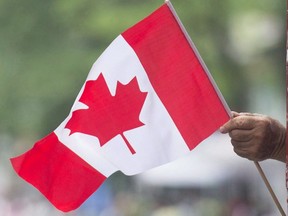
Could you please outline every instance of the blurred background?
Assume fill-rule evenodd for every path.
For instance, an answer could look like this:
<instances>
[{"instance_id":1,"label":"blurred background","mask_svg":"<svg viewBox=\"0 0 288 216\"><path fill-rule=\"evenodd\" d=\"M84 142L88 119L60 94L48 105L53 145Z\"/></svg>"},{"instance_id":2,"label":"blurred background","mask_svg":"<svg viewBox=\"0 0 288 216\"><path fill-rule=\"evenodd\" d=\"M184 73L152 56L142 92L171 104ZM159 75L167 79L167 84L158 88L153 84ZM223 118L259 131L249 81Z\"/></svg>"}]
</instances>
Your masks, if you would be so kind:
<instances>
[{"instance_id":1,"label":"blurred background","mask_svg":"<svg viewBox=\"0 0 288 216\"><path fill-rule=\"evenodd\" d=\"M169 164L136 176L125 176L121 173L116 173L76 211L65 214L54 209L37 190L16 176L10 165L9 158L18 155L31 148L35 142L55 129L67 115L93 63L116 36L149 14L164 2L159 0L52 0L48 1L30 0L0 0L0 216L58 216L62 215L81 216L209 216L274 216L279 214L253 163L235 155L227 136L216 134L197 147L189 156ZM285 104L286 83L285 78L286 2L282 0L219 0L172 0L173 5L219 87L231 110L254 112L270 115L285 124L286 109ZM286 209L285 165L272 160L261 163L268 178L285 211Z\"/></svg>"}]
</instances>

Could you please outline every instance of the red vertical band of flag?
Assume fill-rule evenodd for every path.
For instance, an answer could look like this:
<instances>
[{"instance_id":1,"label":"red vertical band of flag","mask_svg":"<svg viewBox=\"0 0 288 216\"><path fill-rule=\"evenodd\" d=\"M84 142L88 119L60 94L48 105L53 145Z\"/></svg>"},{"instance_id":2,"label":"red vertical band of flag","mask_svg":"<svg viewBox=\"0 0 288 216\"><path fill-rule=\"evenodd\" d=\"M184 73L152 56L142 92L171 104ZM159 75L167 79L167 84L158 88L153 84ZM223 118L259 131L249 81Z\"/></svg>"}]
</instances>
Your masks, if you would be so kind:
<instances>
[{"instance_id":1,"label":"red vertical band of flag","mask_svg":"<svg viewBox=\"0 0 288 216\"><path fill-rule=\"evenodd\" d=\"M145 70L154 89L169 113L184 139L190 149L193 149L195 146L214 132L216 128L225 123L229 118L228 114L204 69L195 53L192 49L169 7L165 4L155 12L123 33L122 35L138 56Z\"/></svg>"},{"instance_id":2,"label":"red vertical band of flag","mask_svg":"<svg viewBox=\"0 0 288 216\"><path fill-rule=\"evenodd\" d=\"M26 153L14 159L10 159L15 170L21 177L34 186L41 192L42 192L49 201L59 209L63 211L69 211L78 207L105 181L106 177L96 170L59 141L55 133L48 134L48 136L36 143L32 149Z\"/></svg>"}]
</instances>

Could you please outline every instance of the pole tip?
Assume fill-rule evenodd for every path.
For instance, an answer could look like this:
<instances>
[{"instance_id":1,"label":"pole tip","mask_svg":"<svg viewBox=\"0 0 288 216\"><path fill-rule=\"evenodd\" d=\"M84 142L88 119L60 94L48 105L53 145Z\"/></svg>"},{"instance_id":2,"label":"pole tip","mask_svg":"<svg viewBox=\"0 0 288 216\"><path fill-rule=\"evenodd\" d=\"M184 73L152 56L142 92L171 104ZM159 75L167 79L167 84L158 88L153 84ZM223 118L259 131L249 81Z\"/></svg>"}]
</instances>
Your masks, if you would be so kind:
<instances>
[{"instance_id":1,"label":"pole tip","mask_svg":"<svg viewBox=\"0 0 288 216\"><path fill-rule=\"evenodd\" d=\"M166 4L170 2L170 0L164 0L164 1Z\"/></svg>"}]
</instances>

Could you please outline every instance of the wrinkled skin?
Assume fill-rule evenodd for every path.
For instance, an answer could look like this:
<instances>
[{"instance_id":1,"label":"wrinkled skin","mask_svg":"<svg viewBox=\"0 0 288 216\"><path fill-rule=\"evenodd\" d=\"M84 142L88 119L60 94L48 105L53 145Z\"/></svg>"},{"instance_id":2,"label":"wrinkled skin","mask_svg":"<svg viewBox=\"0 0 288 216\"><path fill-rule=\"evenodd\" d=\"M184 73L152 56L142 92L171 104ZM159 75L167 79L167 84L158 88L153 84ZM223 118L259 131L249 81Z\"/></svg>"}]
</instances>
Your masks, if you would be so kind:
<instances>
[{"instance_id":1,"label":"wrinkled skin","mask_svg":"<svg viewBox=\"0 0 288 216\"><path fill-rule=\"evenodd\" d=\"M273 159L285 162L286 147L285 145L286 133L286 129L281 123L274 119L268 116L258 114L246 113L242 113L232 112L232 118L225 124L220 128L220 133L228 133L231 138L231 142L234 148L235 153L242 157L255 161L260 161L268 159Z\"/></svg>"}]
</instances>

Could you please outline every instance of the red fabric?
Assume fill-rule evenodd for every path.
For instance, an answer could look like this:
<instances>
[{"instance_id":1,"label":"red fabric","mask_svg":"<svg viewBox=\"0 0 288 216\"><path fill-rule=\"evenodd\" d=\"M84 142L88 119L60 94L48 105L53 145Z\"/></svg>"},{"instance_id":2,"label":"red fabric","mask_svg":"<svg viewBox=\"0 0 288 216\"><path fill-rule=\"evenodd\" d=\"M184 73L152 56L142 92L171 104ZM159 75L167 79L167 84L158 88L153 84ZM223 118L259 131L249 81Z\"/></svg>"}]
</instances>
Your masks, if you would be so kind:
<instances>
[{"instance_id":1,"label":"red fabric","mask_svg":"<svg viewBox=\"0 0 288 216\"><path fill-rule=\"evenodd\" d=\"M32 149L24 154L11 160L13 166L18 175L34 186L47 197L46 198L57 208L63 211L69 211L78 207L105 181L106 177L100 173L60 142L55 134L51 132L48 136L36 143Z\"/></svg>"},{"instance_id":2,"label":"red fabric","mask_svg":"<svg viewBox=\"0 0 288 216\"><path fill-rule=\"evenodd\" d=\"M134 155L135 151L125 137L123 133L125 131L142 126L144 124L139 121L139 115L148 92L144 93L140 91L136 77L125 86L118 81L116 95L112 96L108 88L103 75L101 73L97 80L87 81L85 85L84 91L79 101L87 105L90 108L78 110L73 112L72 117L65 127L70 129L71 133L80 132L85 134L89 134L98 138L101 146L105 145L112 138L119 134L123 137L131 153Z\"/></svg>"},{"instance_id":3,"label":"red fabric","mask_svg":"<svg viewBox=\"0 0 288 216\"><path fill-rule=\"evenodd\" d=\"M192 149L216 130L228 120L229 116L198 59L188 43L178 24L167 5L163 5L151 15L122 34L137 54L145 70L154 89L176 125L190 149ZM56 133L52 133L35 144L31 150L24 154L11 160L13 166L17 173L24 179L40 190L54 206L63 211L69 211L75 209L82 203L105 181L106 177L96 170L59 141ZM146 93L141 93L135 79L127 90L135 91L136 88L142 99L139 101L134 99L135 93L130 93L131 101L137 104L138 110L136 113L138 117L141 108L146 97ZM109 133L99 138L105 142L113 136L115 131L110 130ZM129 128L139 126L143 123L133 121ZM127 128L125 124L128 121L123 121L123 130ZM80 101L91 99L83 96ZM120 113L114 113L113 117L119 117ZM121 92L125 91L123 85L120 85ZM130 143L123 137L128 147ZM119 101L126 99L121 96ZM76 124L77 128L84 126ZM72 133L79 130L72 130ZM92 82L87 82L89 86ZM134 149L130 149L132 154ZM80 124L86 124L84 121Z\"/></svg>"},{"instance_id":4,"label":"red fabric","mask_svg":"<svg viewBox=\"0 0 288 216\"><path fill-rule=\"evenodd\" d=\"M200 62L196 55L187 41L175 18L166 4L149 16L134 26L121 34L134 50L139 58L147 74L154 89L169 113L189 148L192 149L203 140L210 135L222 125L229 120L229 116L218 96Z\"/></svg>"}]
</instances>

